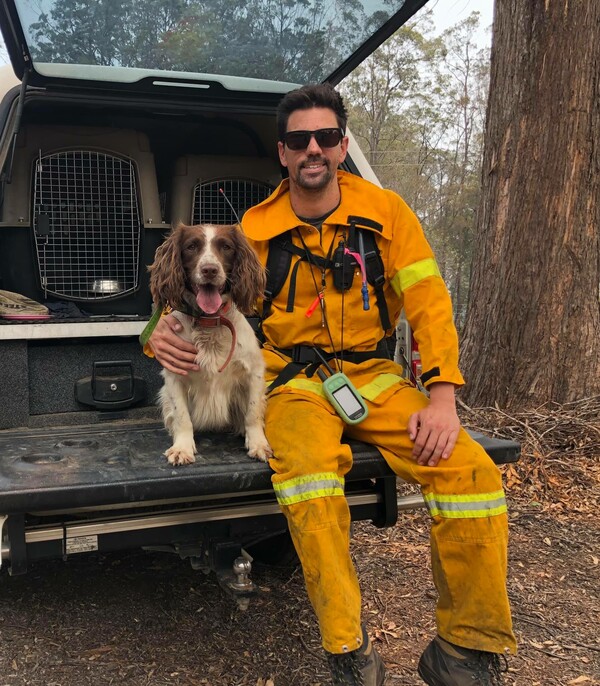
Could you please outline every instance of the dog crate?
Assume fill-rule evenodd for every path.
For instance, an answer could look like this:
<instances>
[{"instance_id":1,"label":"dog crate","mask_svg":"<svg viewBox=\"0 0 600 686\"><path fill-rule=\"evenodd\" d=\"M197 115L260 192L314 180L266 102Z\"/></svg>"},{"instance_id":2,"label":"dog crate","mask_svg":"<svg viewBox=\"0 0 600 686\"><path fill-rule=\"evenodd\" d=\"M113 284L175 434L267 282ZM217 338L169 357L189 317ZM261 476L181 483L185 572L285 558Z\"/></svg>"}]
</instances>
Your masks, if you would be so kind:
<instances>
[{"instance_id":1,"label":"dog crate","mask_svg":"<svg viewBox=\"0 0 600 686\"><path fill-rule=\"evenodd\" d=\"M268 158L240 157L226 156L221 157L188 155L179 159L176 164L172 192L171 216L174 223L180 221L197 223L228 224L237 223L247 209L265 199L278 184L281 178L279 165L275 160Z\"/></svg>"},{"instance_id":2,"label":"dog crate","mask_svg":"<svg viewBox=\"0 0 600 686\"><path fill-rule=\"evenodd\" d=\"M197 184L194 189L193 209L192 218L194 224L232 224L237 223L248 208L267 198L273 190L272 186L266 183L249 179L219 179Z\"/></svg>"},{"instance_id":3,"label":"dog crate","mask_svg":"<svg viewBox=\"0 0 600 686\"><path fill-rule=\"evenodd\" d=\"M89 150L68 150L38 157L34 171L33 224L40 283L44 292L61 298L82 301L106 299L124 295L137 289L140 257L141 223L134 165L132 161L115 155Z\"/></svg>"},{"instance_id":4,"label":"dog crate","mask_svg":"<svg viewBox=\"0 0 600 686\"><path fill-rule=\"evenodd\" d=\"M81 126L41 125L25 124L19 132L12 161L10 181L5 184L3 202L0 207L0 271L4 288L41 301L81 303L81 311L96 315L137 315L152 311L145 266L151 262L166 229L161 213L154 160L147 135L130 129Z\"/></svg>"}]
</instances>

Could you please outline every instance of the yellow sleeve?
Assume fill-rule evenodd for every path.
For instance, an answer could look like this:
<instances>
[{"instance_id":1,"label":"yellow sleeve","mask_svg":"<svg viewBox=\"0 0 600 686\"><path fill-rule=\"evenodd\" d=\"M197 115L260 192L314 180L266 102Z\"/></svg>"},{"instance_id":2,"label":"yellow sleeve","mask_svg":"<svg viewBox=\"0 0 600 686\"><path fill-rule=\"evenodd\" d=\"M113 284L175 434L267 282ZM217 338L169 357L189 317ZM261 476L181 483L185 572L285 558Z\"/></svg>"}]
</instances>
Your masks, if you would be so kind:
<instances>
[{"instance_id":1,"label":"yellow sleeve","mask_svg":"<svg viewBox=\"0 0 600 686\"><path fill-rule=\"evenodd\" d=\"M458 386L465 383L458 367L458 336L454 322L450 296L439 270L435 257L416 216L399 196L392 194L393 234L389 251L388 266L392 287L403 303L405 313L419 347L422 363L422 383L426 386L439 381L452 383Z\"/></svg>"}]
</instances>

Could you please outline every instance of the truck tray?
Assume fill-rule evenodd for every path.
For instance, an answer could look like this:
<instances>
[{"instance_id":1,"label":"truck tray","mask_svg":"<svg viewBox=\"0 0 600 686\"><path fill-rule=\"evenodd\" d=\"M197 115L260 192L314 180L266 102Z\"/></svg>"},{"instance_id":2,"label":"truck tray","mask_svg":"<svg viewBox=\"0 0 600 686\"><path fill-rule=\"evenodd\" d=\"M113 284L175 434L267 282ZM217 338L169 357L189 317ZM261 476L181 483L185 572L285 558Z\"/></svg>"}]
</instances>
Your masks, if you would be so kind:
<instances>
[{"instance_id":1,"label":"truck tray","mask_svg":"<svg viewBox=\"0 0 600 686\"><path fill-rule=\"evenodd\" d=\"M0 442L0 511L5 514L62 508L100 506L115 503L128 503L245 492L270 489L272 473L268 465L248 457L240 437L221 433L205 434L197 438L197 449L200 454L194 464L178 467L168 464L162 453L170 446L170 439L162 424L156 422L116 423L109 424L3 432ZM372 479L393 474L379 453L372 446L350 441L355 462L347 480ZM514 462L519 458L519 443L472 433L496 463Z\"/></svg>"}]
</instances>

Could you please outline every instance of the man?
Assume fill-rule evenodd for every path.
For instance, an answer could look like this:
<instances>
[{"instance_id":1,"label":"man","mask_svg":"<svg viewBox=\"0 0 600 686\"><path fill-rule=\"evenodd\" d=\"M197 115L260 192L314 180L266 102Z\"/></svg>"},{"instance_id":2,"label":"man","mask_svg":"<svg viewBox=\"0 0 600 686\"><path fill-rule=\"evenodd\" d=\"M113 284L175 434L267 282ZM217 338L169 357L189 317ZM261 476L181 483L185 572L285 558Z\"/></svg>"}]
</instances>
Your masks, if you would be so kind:
<instances>
[{"instance_id":1,"label":"man","mask_svg":"<svg viewBox=\"0 0 600 686\"><path fill-rule=\"evenodd\" d=\"M346 111L341 96L329 85L305 86L284 96L278 110L279 158L290 174L266 201L247 211L242 225L264 265L279 236L286 235L294 256L281 291L262 304L268 384L272 384L267 403L266 432L275 456L271 461L274 490L287 520L302 566L309 596L316 613L334 684L382 686L386 669L360 623L361 601L358 583L349 552L350 516L343 489L344 477L351 467L351 450L341 442L342 435L376 445L392 469L403 479L420 484L432 517L432 567L439 598L437 609L438 633L420 658L419 674L431 686L491 685L499 683L498 654L516 650L506 591L507 514L499 471L481 448L461 429L455 407L454 390L464 382L457 367L458 347L449 296L419 222L399 196L337 169L347 154ZM388 321L395 322L403 306L419 345L424 371L422 379L430 398L403 380L401 367L379 354ZM369 414L359 423L347 423L324 394L323 382L329 374L325 361L333 371L343 371L365 401ZM194 351L177 336L176 324L166 317L149 341L160 364L182 374L194 369ZM379 296L361 272L367 230L372 232L384 263L385 282ZM362 233L353 226L366 226Z\"/></svg>"}]
</instances>

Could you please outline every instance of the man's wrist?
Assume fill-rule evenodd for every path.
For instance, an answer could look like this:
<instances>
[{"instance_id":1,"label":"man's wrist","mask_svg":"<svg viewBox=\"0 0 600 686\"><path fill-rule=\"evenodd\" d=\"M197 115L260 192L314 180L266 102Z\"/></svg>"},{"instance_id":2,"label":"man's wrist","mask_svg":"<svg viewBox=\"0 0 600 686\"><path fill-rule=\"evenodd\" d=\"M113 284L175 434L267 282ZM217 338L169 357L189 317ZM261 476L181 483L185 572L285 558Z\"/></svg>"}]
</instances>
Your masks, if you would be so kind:
<instances>
[{"instance_id":1,"label":"man's wrist","mask_svg":"<svg viewBox=\"0 0 600 686\"><path fill-rule=\"evenodd\" d=\"M446 382L436 382L427 387L430 395L430 402L437 404L445 404L452 405L452 407L456 407L455 392L455 388L454 384Z\"/></svg>"}]
</instances>

